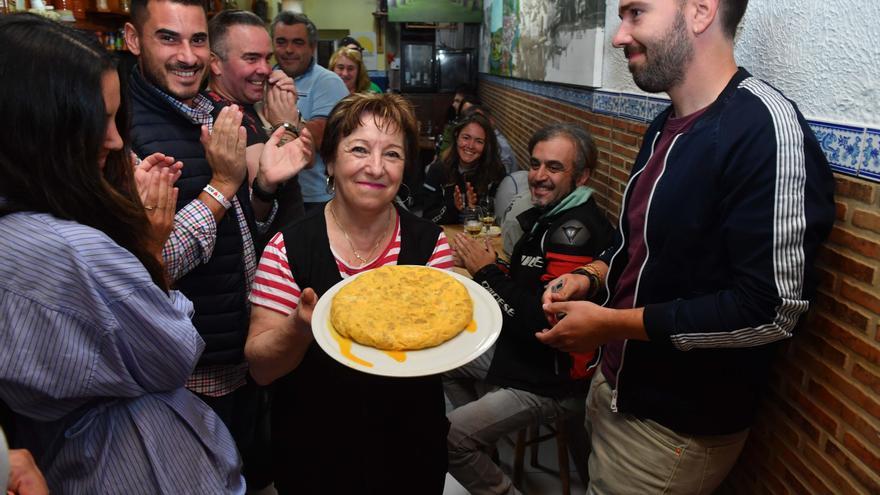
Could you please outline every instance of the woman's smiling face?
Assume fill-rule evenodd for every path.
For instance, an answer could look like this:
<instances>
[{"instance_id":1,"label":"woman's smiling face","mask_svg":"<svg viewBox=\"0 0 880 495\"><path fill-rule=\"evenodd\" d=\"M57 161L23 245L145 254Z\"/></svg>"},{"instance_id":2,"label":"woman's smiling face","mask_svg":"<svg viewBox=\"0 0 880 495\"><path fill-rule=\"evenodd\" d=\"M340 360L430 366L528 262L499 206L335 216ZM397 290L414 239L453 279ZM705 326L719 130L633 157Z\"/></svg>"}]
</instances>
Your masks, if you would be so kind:
<instances>
[{"instance_id":1,"label":"woman's smiling face","mask_svg":"<svg viewBox=\"0 0 880 495\"><path fill-rule=\"evenodd\" d=\"M457 141L457 150L460 162L464 167L469 167L479 160L482 155L485 146L486 136L484 129L478 124L472 122L464 127L459 134Z\"/></svg>"},{"instance_id":2,"label":"woman's smiling face","mask_svg":"<svg viewBox=\"0 0 880 495\"><path fill-rule=\"evenodd\" d=\"M391 203L398 190L402 180L405 162L404 134L393 122L379 121L371 114L366 114L361 117L362 124L351 134L343 138L338 145L335 161L327 165L328 171L334 178L337 196L346 204L365 209L372 209L384 207Z\"/></svg>"}]
</instances>

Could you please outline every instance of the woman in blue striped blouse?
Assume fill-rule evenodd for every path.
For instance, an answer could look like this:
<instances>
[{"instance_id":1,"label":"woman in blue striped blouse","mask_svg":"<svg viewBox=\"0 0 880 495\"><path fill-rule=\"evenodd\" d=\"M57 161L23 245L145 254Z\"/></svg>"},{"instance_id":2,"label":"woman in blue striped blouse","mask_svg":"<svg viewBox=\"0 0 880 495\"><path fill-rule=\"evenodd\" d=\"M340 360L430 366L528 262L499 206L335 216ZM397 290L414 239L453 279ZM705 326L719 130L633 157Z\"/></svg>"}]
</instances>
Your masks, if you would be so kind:
<instances>
[{"instance_id":1,"label":"woman in blue striped blouse","mask_svg":"<svg viewBox=\"0 0 880 495\"><path fill-rule=\"evenodd\" d=\"M120 130L124 135L125 109L120 109L119 81L112 58L91 39L59 24L28 14L0 16L0 114L5 122L0 138L0 400L13 412L16 447L30 449L54 493L211 493L243 493L239 458L230 434L214 412L183 387L205 345L188 319L192 304L167 286L161 261L150 246L155 244L145 209L152 212L171 202L143 205L136 193Z\"/></svg>"}]
</instances>

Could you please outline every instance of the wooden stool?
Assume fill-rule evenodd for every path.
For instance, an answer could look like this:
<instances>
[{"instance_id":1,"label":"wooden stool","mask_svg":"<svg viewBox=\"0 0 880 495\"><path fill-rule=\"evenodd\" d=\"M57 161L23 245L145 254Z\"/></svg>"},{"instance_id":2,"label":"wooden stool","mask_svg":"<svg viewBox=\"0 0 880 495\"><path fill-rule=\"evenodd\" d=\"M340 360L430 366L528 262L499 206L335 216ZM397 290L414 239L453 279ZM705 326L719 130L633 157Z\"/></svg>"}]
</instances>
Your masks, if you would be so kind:
<instances>
[{"instance_id":1,"label":"wooden stool","mask_svg":"<svg viewBox=\"0 0 880 495\"><path fill-rule=\"evenodd\" d=\"M557 458L563 495L570 495L569 433L573 436L573 447L579 451L574 455L576 467L584 483L588 483L586 460L588 451L579 452L589 448L586 432L583 428L583 411L562 415L551 422L543 423L536 421L534 425L521 429L517 434L514 456L513 473L513 483L517 486L521 485L525 452L526 447L531 446L531 452L530 465L546 471L551 471L538 463L539 444L552 438L556 438L557 448ZM541 436L540 431L541 427L546 428L549 432ZM579 427L581 431L575 430Z\"/></svg>"}]
</instances>

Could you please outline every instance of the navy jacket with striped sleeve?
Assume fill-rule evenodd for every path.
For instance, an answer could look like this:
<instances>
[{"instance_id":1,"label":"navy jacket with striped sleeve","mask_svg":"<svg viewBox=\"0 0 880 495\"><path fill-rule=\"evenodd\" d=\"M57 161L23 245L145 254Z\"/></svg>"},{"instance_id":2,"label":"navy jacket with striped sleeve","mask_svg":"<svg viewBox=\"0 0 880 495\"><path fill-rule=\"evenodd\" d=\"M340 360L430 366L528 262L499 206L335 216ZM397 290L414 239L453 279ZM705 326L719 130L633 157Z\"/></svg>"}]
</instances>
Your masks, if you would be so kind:
<instances>
[{"instance_id":1,"label":"navy jacket with striped sleeve","mask_svg":"<svg viewBox=\"0 0 880 495\"><path fill-rule=\"evenodd\" d=\"M795 105L772 87L740 69L720 95L688 132L675 137L649 201L644 235L648 255L638 275L634 307L645 307L644 321L650 341L625 341L611 408L653 420L679 432L700 435L733 433L749 426L778 341L789 338L808 307L817 282L812 268L820 245L828 234L834 219L833 176L814 135ZM626 210L632 189L653 152L653 147L672 108L661 113L649 127L625 191L617 243L601 256L609 265L608 285L612 292L627 261Z\"/></svg>"}]
</instances>

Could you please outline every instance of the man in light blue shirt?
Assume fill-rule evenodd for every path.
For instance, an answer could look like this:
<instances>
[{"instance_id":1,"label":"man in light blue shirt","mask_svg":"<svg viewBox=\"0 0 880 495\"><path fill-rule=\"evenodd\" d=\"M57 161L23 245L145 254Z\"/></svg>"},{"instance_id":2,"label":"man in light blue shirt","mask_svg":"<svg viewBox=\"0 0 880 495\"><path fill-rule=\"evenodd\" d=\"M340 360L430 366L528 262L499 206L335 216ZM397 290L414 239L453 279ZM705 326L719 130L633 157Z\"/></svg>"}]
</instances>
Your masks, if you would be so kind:
<instances>
[{"instance_id":1,"label":"man in light blue shirt","mask_svg":"<svg viewBox=\"0 0 880 495\"><path fill-rule=\"evenodd\" d=\"M298 96L297 105L307 128L311 131L316 149L320 149L327 117L337 102L349 94L342 80L334 73L316 64L315 50L317 43L317 30L313 22L303 14L282 11L273 22L271 31L278 68L294 79ZM331 199L332 195L327 191L325 165L320 155L316 153L314 167L304 170L298 175L304 204L306 210L319 206ZM288 219L284 218L283 205L279 205L282 209L279 213L279 227L285 225Z\"/></svg>"}]
</instances>

